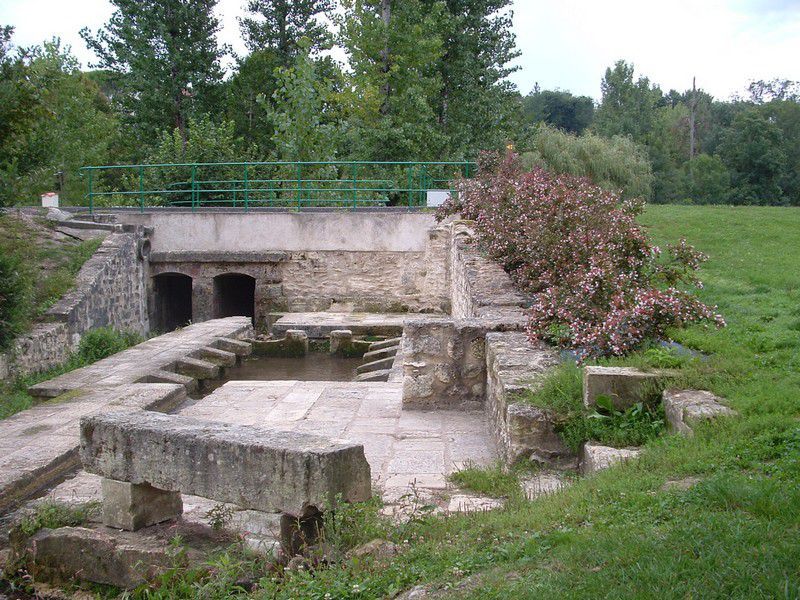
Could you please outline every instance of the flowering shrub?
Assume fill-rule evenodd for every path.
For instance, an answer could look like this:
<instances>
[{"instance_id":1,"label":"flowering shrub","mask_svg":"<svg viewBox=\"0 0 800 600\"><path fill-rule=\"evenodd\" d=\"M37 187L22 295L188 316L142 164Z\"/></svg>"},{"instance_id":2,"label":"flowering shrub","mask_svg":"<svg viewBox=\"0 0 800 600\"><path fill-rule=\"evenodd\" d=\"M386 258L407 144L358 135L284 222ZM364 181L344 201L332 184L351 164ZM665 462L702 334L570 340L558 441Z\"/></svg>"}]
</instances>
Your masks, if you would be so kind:
<instances>
[{"instance_id":1,"label":"flowering shrub","mask_svg":"<svg viewBox=\"0 0 800 600\"><path fill-rule=\"evenodd\" d=\"M538 167L527 173L519 167L515 154L504 157L483 155L477 177L459 181L457 198L448 202L439 210L438 219L458 212L466 219L474 220L479 243L489 256L503 265L521 289L532 296L528 330L531 339L545 339L576 350L581 357L625 354L647 339L661 337L667 328L705 320L723 326L722 317L678 286L689 284L702 286L695 273L705 257L683 241L664 252L652 245L634 219L643 206L639 201L621 201L618 195L596 186L587 179L564 175L555 176Z\"/></svg>"}]
</instances>

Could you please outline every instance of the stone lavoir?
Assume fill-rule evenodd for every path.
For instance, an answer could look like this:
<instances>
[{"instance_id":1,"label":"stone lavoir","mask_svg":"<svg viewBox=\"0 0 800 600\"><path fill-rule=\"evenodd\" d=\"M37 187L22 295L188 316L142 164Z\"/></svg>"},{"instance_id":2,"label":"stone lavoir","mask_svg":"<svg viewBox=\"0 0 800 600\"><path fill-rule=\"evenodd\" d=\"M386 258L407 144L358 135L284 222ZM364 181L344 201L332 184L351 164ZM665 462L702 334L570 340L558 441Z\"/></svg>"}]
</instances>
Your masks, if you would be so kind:
<instances>
[{"instance_id":1,"label":"stone lavoir","mask_svg":"<svg viewBox=\"0 0 800 600\"><path fill-rule=\"evenodd\" d=\"M449 476L466 465L491 466L498 459L509 465L530 459L544 468L526 487L534 497L564 486L563 469L588 472L634 457L637 451L588 447L580 454L571 453L556 433L554 415L520 401L521 392L535 390L560 358L551 348L529 344L525 331L527 302L500 268L479 254L467 221L436 223L430 214L397 212L232 213L160 211L111 215L121 223L81 274L61 323L76 335L97 323L147 331L151 324L193 322L89 366L33 386L31 393L47 400L0 423L0 511L24 514L43 498L59 502L101 502L103 515L84 524L17 537L14 559L36 577L60 582L73 577L125 587L138 585L162 573L168 549L164 531L180 531L197 561L237 536L275 561L287 561L318 533L322 515L338 501L362 501L372 493L381 495L385 514L401 519L409 516L409 495L439 512L488 509L502 502L457 489ZM228 380L251 352L263 357L311 355L320 348L334 356L363 357L354 381ZM674 431L687 434L698 420L728 413L722 404L700 392L670 390L663 396ZM625 398L635 391L635 377L614 382L601 370L588 373L587 390L610 385Z\"/></svg>"}]
</instances>

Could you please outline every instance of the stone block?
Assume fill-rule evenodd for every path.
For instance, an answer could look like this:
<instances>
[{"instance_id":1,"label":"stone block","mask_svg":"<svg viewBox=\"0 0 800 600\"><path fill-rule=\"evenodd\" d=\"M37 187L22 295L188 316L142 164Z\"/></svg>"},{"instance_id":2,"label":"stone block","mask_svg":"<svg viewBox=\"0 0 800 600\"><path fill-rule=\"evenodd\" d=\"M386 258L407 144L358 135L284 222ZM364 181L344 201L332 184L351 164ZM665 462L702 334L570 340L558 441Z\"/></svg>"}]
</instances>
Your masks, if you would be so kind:
<instances>
[{"instance_id":1,"label":"stone block","mask_svg":"<svg viewBox=\"0 0 800 600\"><path fill-rule=\"evenodd\" d=\"M737 413L721 403L721 399L708 391L702 390L686 390L668 389L663 392L663 404L669 428L675 432L686 435L693 435L692 425L701 421L714 419L719 416L732 416Z\"/></svg>"},{"instance_id":2,"label":"stone block","mask_svg":"<svg viewBox=\"0 0 800 600\"><path fill-rule=\"evenodd\" d=\"M290 357L297 358L307 356L309 349L309 341L307 333L301 330L286 330L284 338L279 339L261 340L251 340L254 353L265 356L284 357Z\"/></svg>"},{"instance_id":3,"label":"stone block","mask_svg":"<svg viewBox=\"0 0 800 600\"><path fill-rule=\"evenodd\" d=\"M220 349L211 347L203 347L198 352L198 357L202 359L222 367L234 367L237 362L237 356L235 353Z\"/></svg>"},{"instance_id":4,"label":"stone block","mask_svg":"<svg viewBox=\"0 0 800 600\"><path fill-rule=\"evenodd\" d=\"M588 408L594 406L598 397L602 395L609 397L617 410L625 410L637 403L647 401L652 396L660 393L669 378L673 376L673 372L667 370L645 371L630 367L614 367L586 366L583 372L583 403Z\"/></svg>"},{"instance_id":5,"label":"stone block","mask_svg":"<svg viewBox=\"0 0 800 600\"><path fill-rule=\"evenodd\" d=\"M580 472L584 475L591 474L608 468L616 464L636 458L641 454L641 449L635 448L625 448L621 449L599 445L591 442L586 442L581 450L580 467Z\"/></svg>"},{"instance_id":6,"label":"stone block","mask_svg":"<svg viewBox=\"0 0 800 600\"><path fill-rule=\"evenodd\" d=\"M129 531L135 531L141 528L179 517L182 513L183 507L180 493L158 489L146 483L136 484L104 478L102 482L102 520L106 526Z\"/></svg>"},{"instance_id":7,"label":"stone block","mask_svg":"<svg viewBox=\"0 0 800 600\"><path fill-rule=\"evenodd\" d=\"M391 346L376 350L372 350L368 352L364 353L363 358L367 361L377 360L379 359L396 356L399 349L399 345L395 346Z\"/></svg>"},{"instance_id":8,"label":"stone block","mask_svg":"<svg viewBox=\"0 0 800 600\"><path fill-rule=\"evenodd\" d=\"M351 330L343 329L345 330L335 330L331 331L329 339L330 341L330 354L339 354L347 350L352 343L353 339L353 334Z\"/></svg>"},{"instance_id":9,"label":"stone block","mask_svg":"<svg viewBox=\"0 0 800 600\"><path fill-rule=\"evenodd\" d=\"M214 344L219 349L234 353L238 356L246 356L252 354L252 345L243 341L225 337L214 339Z\"/></svg>"},{"instance_id":10,"label":"stone block","mask_svg":"<svg viewBox=\"0 0 800 600\"><path fill-rule=\"evenodd\" d=\"M180 374L200 380L207 379L215 379L220 377L221 373L221 367L205 360L189 357L185 357L176 361L176 371Z\"/></svg>"},{"instance_id":11,"label":"stone block","mask_svg":"<svg viewBox=\"0 0 800 600\"><path fill-rule=\"evenodd\" d=\"M388 380L390 373L390 369L383 369L381 370L377 370L365 373L358 374L355 378L355 381L360 382L384 382Z\"/></svg>"},{"instance_id":12,"label":"stone block","mask_svg":"<svg viewBox=\"0 0 800 600\"><path fill-rule=\"evenodd\" d=\"M302 516L309 507L331 507L338 494L347 502L367 500L371 494L369 465L366 460L363 445L337 441L320 436L255 427L204 421L181 416L142 411L131 413L110 413L85 417L81 421L81 458L85 470L112 479L134 483L147 483L161 490L176 491L234 504L244 508Z\"/></svg>"},{"instance_id":13,"label":"stone block","mask_svg":"<svg viewBox=\"0 0 800 600\"><path fill-rule=\"evenodd\" d=\"M508 440L507 457L509 462L513 463L523 459L528 459L536 462L560 466L566 463L574 463L573 454L555 431L555 421L548 410L519 402L507 405L506 416L506 421Z\"/></svg>"},{"instance_id":14,"label":"stone block","mask_svg":"<svg viewBox=\"0 0 800 600\"><path fill-rule=\"evenodd\" d=\"M379 350L385 348L399 345L402 341L402 337L395 337L384 340L370 343L369 346L369 351Z\"/></svg>"},{"instance_id":15,"label":"stone block","mask_svg":"<svg viewBox=\"0 0 800 600\"><path fill-rule=\"evenodd\" d=\"M152 371L146 376L139 379L136 383L170 383L182 385L189 394L196 392L198 388L198 383L196 379L188 376L161 369L157 369Z\"/></svg>"}]
</instances>

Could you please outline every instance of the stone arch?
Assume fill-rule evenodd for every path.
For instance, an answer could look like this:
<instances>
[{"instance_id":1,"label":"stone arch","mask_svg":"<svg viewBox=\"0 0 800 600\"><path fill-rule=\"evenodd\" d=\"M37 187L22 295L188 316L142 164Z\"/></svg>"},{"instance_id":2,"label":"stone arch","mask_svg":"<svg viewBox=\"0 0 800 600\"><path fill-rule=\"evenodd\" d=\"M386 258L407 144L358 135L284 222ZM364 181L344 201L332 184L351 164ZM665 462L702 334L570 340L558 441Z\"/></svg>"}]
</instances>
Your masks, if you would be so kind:
<instances>
[{"instance_id":1,"label":"stone arch","mask_svg":"<svg viewBox=\"0 0 800 600\"><path fill-rule=\"evenodd\" d=\"M192 307L192 290L193 280L190 276L176 272L166 272L152 276L153 302L153 313L151 326L157 331L171 331L192 321L193 312Z\"/></svg>"},{"instance_id":2,"label":"stone arch","mask_svg":"<svg viewBox=\"0 0 800 600\"><path fill-rule=\"evenodd\" d=\"M213 277L213 317L218 318L232 316L248 316L253 320L255 312L255 295L256 279L249 275L241 273L225 273Z\"/></svg>"}]
</instances>

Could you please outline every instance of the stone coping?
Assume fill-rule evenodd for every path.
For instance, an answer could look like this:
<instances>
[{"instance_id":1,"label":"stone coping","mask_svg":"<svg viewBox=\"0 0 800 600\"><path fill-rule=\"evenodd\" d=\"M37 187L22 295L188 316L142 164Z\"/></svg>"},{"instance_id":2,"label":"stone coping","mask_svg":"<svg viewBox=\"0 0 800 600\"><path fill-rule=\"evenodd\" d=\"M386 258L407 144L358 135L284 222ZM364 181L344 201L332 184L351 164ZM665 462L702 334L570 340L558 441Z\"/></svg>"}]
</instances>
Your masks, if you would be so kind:
<instances>
[{"instance_id":1,"label":"stone coping","mask_svg":"<svg viewBox=\"0 0 800 600\"><path fill-rule=\"evenodd\" d=\"M284 335L287 330L304 330L310 338L318 339L329 337L331 332L337 330L349 330L355 335L384 335L395 336L400 335L407 321L421 317L415 313L376 313L354 312L297 312L295 313L272 313L269 317L277 317L272 326L272 333L277 336Z\"/></svg>"}]
</instances>

